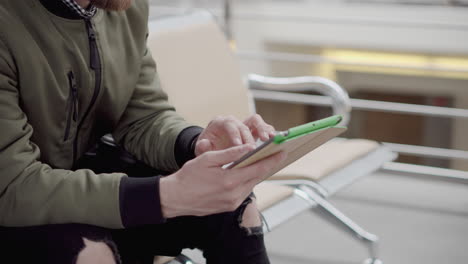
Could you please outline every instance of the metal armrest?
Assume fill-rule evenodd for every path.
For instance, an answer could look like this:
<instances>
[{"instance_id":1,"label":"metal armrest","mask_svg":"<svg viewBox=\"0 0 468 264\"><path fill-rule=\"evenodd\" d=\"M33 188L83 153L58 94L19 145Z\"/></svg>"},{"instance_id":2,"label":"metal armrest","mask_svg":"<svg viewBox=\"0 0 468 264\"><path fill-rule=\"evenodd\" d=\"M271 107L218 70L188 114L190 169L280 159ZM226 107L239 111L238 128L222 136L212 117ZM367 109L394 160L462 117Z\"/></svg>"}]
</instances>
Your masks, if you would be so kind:
<instances>
[{"instance_id":1,"label":"metal armrest","mask_svg":"<svg viewBox=\"0 0 468 264\"><path fill-rule=\"evenodd\" d=\"M347 92L338 84L328 79L320 77L310 76L283 78L269 77L253 74L248 74L248 84L250 89L269 90L275 92L287 91L290 92L316 92L330 97L332 101L332 107L335 114L339 114L343 116L342 125L346 125L350 119L351 106L350 99Z\"/></svg>"}]
</instances>

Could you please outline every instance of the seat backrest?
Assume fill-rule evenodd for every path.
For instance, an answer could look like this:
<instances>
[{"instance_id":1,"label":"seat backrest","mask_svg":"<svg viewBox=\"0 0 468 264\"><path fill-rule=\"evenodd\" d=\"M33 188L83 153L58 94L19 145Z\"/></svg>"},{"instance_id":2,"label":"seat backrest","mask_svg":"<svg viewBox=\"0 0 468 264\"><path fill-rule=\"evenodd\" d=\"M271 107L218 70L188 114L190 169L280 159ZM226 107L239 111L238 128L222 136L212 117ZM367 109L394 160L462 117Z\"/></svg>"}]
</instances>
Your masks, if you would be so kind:
<instances>
[{"instance_id":1,"label":"seat backrest","mask_svg":"<svg viewBox=\"0 0 468 264\"><path fill-rule=\"evenodd\" d=\"M198 12L193 14L150 21L149 25L150 33L148 41L148 46L155 58L163 90L169 94L169 100L176 108L179 113L189 122L199 125L204 126L217 115L233 115L242 119L246 118L250 112L250 101L247 89L242 81L239 65L223 33L210 14L203 12Z\"/></svg>"}]
</instances>

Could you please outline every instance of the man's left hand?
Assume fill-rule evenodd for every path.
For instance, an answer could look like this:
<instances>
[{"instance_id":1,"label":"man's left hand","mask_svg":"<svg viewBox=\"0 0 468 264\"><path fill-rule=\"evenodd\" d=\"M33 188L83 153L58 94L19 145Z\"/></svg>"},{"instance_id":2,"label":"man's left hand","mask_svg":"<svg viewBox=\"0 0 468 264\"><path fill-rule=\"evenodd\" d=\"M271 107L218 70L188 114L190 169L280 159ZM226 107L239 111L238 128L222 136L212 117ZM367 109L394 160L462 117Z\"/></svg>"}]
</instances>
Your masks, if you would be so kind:
<instances>
[{"instance_id":1,"label":"man's left hand","mask_svg":"<svg viewBox=\"0 0 468 264\"><path fill-rule=\"evenodd\" d=\"M217 117L208 124L207 128L205 128L198 138L195 147L195 155L198 156L208 151L223 150L235 146L246 144L254 144L257 139L264 141L267 140L275 135L275 131L274 127L266 123L260 115L256 114L248 118L243 122L231 116L223 117Z\"/></svg>"}]
</instances>

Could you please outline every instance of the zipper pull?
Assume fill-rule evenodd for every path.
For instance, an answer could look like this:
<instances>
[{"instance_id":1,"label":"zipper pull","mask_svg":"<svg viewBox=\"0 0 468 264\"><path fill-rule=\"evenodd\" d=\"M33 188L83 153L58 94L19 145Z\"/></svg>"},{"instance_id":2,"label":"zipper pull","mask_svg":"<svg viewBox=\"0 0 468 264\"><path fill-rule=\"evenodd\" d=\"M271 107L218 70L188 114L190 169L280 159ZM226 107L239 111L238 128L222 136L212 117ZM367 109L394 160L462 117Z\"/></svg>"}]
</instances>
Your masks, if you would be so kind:
<instances>
[{"instance_id":1,"label":"zipper pull","mask_svg":"<svg viewBox=\"0 0 468 264\"><path fill-rule=\"evenodd\" d=\"M93 70L97 69L98 65L98 59L99 61L98 54L98 50L96 40L96 33L90 20L88 19L89 20L85 20L86 28L87 28L88 38L90 46L90 66Z\"/></svg>"},{"instance_id":2,"label":"zipper pull","mask_svg":"<svg viewBox=\"0 0 468 264\"><path fill-rule=\"evenodd\" d=\"M77 117L78 113L77 108L77 104L78 94L76 81L74 76L73 71L70 71L68 75L69 76L70 86L72 94L72 104L73 112L72 117L75 122L77 121Z\"/></svg>"}]
</instances>

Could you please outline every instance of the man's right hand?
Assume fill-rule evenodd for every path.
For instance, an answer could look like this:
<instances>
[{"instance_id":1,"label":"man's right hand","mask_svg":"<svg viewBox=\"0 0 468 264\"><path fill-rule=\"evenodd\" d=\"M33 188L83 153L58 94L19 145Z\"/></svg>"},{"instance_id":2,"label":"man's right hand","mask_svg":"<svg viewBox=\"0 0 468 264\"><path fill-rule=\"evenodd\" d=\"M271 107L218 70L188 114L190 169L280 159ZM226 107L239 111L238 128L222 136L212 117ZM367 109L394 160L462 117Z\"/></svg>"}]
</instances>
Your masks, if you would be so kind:
<instances>
[{"instance_id":1,"label":"man's right hand","mask_svg":"<svg viewBox=\"0 0 468 264\"><path fill-rule=\"evenodd\" d=\"M160 182L160 196L163 215L166 218L191 215L196 216L202 216L231 211L237 209L253 190L254 186L262 181L274 170L275 166L286 158L286 153L279 153L255 163L247 167L234 169L223 169L222 166L238 159L255 148L251 145L243 145L219 151L210 151L188 162L177 172L169 176L162 178Z\"/></svg>"}]
</instances>

